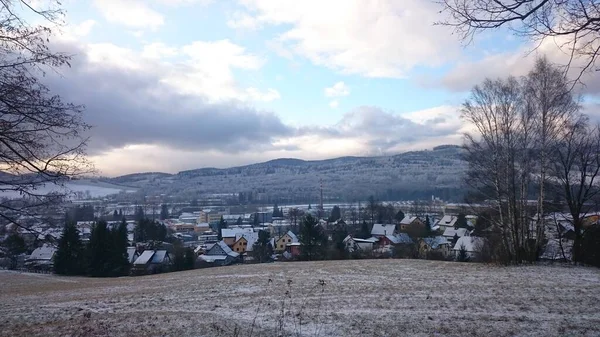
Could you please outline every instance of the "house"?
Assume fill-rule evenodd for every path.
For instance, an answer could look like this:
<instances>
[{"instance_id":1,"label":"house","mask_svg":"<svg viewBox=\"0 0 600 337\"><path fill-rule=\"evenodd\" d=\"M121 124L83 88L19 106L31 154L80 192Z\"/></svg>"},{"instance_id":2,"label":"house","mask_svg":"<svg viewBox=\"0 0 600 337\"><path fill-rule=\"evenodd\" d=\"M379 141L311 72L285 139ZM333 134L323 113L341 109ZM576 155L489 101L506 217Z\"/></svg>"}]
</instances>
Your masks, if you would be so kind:
<instances>
[{"instance_id":1,"label":"house","mask_svg":"<svg viewBox=\"0 0 600 337\"><path fill-rule=\"evenodd\" d=\"M171 258L167 250L156 250L153 255L150 261L149 266L149 272L153 274L168 271L172 263Z\"/></svg>"},{"instance_id":2,"label":"house","mask_svg":"<svg viewBox=\"0 0 600 337\"><path fill-rule=\"evenodd\" d=\"M466 254L469 259L473 259L476 258L484 243L484 239L480 237L468 236L460 237L454 246L453 250L456 258L458 258L461 249L464 247Z\"/></svg>"},{"instance_id":3,"label":"house","mask_svg":"<svg viewBox=\"0 0 600 337\"><path fill-rule=\"evenodd\" d=\"M142 252L142 254L137 257L133 263L132 271L131 271L133 275L155 274L156 273L167 272L171 266L172 262L170 255L167 250L157 250L147 249ZM128 248L128 255L130 252Z\"/></svg>"},{"instance_id":4,"label":"house","mask_svg":"<svg viewBox=\"0 0 600 337\"><path fill-rule=\"evenodd\" d=\"M206 250L204 254L201 254L198 258L200 261L214 265L220 266L229 265L234 263L238 261L240 254L231 250L231 248L223 241L219 241L211 247Z\"/></svg>"},{"instance_id":5,"label":"house","mask_svg":"<svg viewBox=\"0 0 600 337\"><path fill-rule=\"evenodd\" d=\"M343 241L346 251L351 253L356 251L369 252L373 252L375 242L377 242L377 238L361 239L352 237L351 235L348 235Z\"/></svg>"},{"instance_id":6,"label":"house","mask_svg":"<svg viewBox=\"0 0 600 337\"><path fill-rule=\"evenodd\" d=\"M286 253L288 254L288 258L290 259L294 259L301 255L301 243L297 242L293 243L289 243L286 247Z\"/></svg>"},{"instance_id":7,"label":"house","mask_svg":"<svg viewBox=\"0 0 600 337\"><path fill-rule=\"evenodd\" d=\"M550 239L546 244L542 253L540 257L541 260L552 261L561 261L566 262L571 261L572 257L572 253L573 241L568 239L563 239L559 241L559 239Z\"/></svg>"},{"instance_id":8,"label":"house","mask_svg":"<svg viewBox=\"0 0 600 337\"><path fill-rule=\"evenodd\" d=\"M452 242L455 242L455 237L459 238L470 235L468 229L464 228L460 228L456 229L452 227L453 228L446 228L443 233L442 236L443 236L447 239Z\"/></svg>"},{"instance_id":9,"label":"house","mask_svg":"<svg viewBox=\"0 0 600 337\"><path fill-rule=\"evenodd\" d=\"M221 235L222 239L225 243L226 244L231 247L235 244L236 240L236 236L239 234L249 234L249 235L254 233L254 230L251 228L246 228L235 227L231 228L225 228L221 229Z\"/></svg>"},{"instance_id":10,"label":"house","mask_svg":"<svg viewBox=\"0 0 600 337\"><path fill-rule=\"evenodd\" d=\"M242 254L248 251L252 251L253 244L258 240L258 233L253 232L251 233L238 233L236 236L236 240L232 247L232 250L240 254Z\"/></svg>"},{"instance_id":11,"label":"house","mask_svg":"<svg viewBox=\"0 0 600 337\"><path fill-rule=\"evenodd\" d=\"M400 221L399 226L400 224L400 230L406 230L408 226L412 225L423 226L424 224L422 220L421 220L417 217L406 216Z\"/></svg>"},{"instance_id":12,"label":"house","mask_svg":"<svg viewBox=\"0 0 600 337\"><path fill-rule=\"evenodd\" d=\"M435 226L439 226L442 232L446 230L448 228L454 228L456 223L458 219L456 216L446 215L444 215L436 224L435 222Z\"/></svg>"},{"instance_id":13,"label":"house","mask_svg":"<svg viewBox=\"0 0 600 337\"><path fill-rule=\"evenodd\" d=\"M45 270L50 271L53 267L53 260L57 250L54 246L44 245L43 246L35 249L30 256L25 259L25 267L37 270Z\"/></svg>"},{"instance_id":14,"label":"house","mask_svg":"<svg viewBox=\"0 0 600 337\"><path fill-rule=\"evenodd\" d=\"M387 235L384 237L380 238L380 242L384 242L388 245L410 244L413 244L413 240L405 233L397 233L399 234L391 235Z\"/></svg>"},{"instance_id":15,"label":"house","mask_svg":"<svg viewBox=\"0 0 600 337\"><path fill-rule=\"evenodd\" d=\"M275 248L275 252L280 253L284 252L286 248L287 245L293 243L298 243L299 241L297 237L293 232L289 231L288 232L279 238L276 242Z\"/></svg>"},{"instance_id":16,"label":"house","mask_svg":"<svg viewBox=\"0 0 600 337\"><path fill-rule=\"evenodd\" d=\"M393 235L395 231L396 227L395 225L391 224L374 224L370 234L374 237L384 237L387 235Z\"/></svg>"},{"instance_id":17,"label":"house","mask_svg":"<svg viewBox=\"0 0 600 337\"><path fill-rule=\"evenodd\" d=\"M419 242L419 255L424 258L428 256L426 255L431 252L438 252L442 254L446 258L451 255L453 246L452 246L450 241L444 236L438 236L432 237L422 238Z\"/></svg>"}]
</instances>

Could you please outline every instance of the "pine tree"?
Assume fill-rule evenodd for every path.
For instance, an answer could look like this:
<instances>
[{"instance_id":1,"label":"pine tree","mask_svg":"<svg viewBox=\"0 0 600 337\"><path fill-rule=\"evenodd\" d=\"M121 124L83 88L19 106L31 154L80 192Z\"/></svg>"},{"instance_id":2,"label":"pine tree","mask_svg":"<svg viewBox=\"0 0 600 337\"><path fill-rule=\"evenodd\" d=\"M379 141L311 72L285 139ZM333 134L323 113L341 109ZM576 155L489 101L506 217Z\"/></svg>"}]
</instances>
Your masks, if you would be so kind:
<instances>
[{"instance_id":1,"label":"pine tree","mask_svg":"<svg viewBox=\"0 0 600 337\"><path fill-rule=\"evenodd\" d=\"M95 277L101 277L108 276L110 271L111 263L110 251L111 249L109 242L110 242L111 236L105 221L100 221L93 226L87 251L88 261L88 274Z\"/></svg>"},{"instance_id":2,"label":"pine tree","mask_svg":"<svg viewBox=\"0 0 600 337\"><path fill-rule=\"evenodd\" d=\"M432 231L430 219L428 215L426 215L425 222L425 229L424 233L425 237L429 237L433 236L433 231Z\"/></svg>"},{"instance_id":3,"label":"pine tree","mask_svg":"<svg viewBox=\"0 0 600 337\"><path fill-rule=\"evenodd\" d=\"M169 218L168 204L162 204L161 207L160 219L163 220Z\"/></svg>"},{"instance_id":4,"label":"pine tree","mask_svg":"<svg viewBox=\"0 0 600 337\"><path fill-rule=\"evenodd\" d=\"M332 210L329 218L329 222L334 222L340 219L341 219L341 211L338 205L334 206Z\"/></svg>"},{"instance_id":5,"label":"pine tree","mask_svg":"<svg viewBox=\"0 0 600 337\"><path fill-rule=\"evenodd\" d=\"M464 213L459 213L457 216L457 220L455 224L455 229L462 228L468 228L468 221L467 223L466 217Z\"/></svg>"},{"instance_id":6,"label":"pine tree","mask_svg":"<svg viewBox=\"0 0 600 337\"><path fill-rule=\"evenodd\" d=\"M369 225L366 221L363 220L360 230L357 236L360 238L365 239L367 239L371 237L371 229Z\"/></svg>"},{"instance_id":7,"label":"pine tree","mask_svg":"<svg viewBox=\"0 0 600 337\"><path fill-rule=\"evenodd\" d=\"M254 258L257 262L261 263L269 261L273 253L272 248L270 244L270 235L268 231L260 230L258 234L258 239L254 244L252 250L252 254Z\"/></svg>"},{"instance_id":8,"label":"pine tree","mask_svg":"<svg viewBox=\"0 0 600 337\"><path fill-rule=\"evenodd\" d=\"M25 242L23 238L17 234L11 234L6 238L2 244L5 248L10 261L9 269L16 269L18 262L18 256L26 252L26 247Z\"/></svg>"},{"instance_id":9,"label":"pine tree","mask_svg":"<svg viewBox=\"0 0 600 337\"><path fill-rule=\"evenodd\" d=\"M402 221L404 219L405 215L402 210L399 210L396 214L395 219L398 223Z\"/></svg>"},{"instance_id":10,"label":"pine tree","mask_svg":"<svg viewBox=\"0 0 600 337\"><path fill-rule=\"evenodd\" d=\"M58 242L57 250L54 259L54 269L55 273L63 275L80 275L84 273L85 269L85 249L80 237L80 234L74 222L67 222L64 227L62 234Z\"/></svg>"},{"instance_id":11,"label":"pine tree","mask_svg":"<svg viewBox=\"0 0 600 337\"><path fill-rule=\"evenodd\" d=\"M301 225L299 236L299 240L301 244L301 258L308 261L320 259L324 257L327 246L328 239L322 228L318 223L318 220L308 213L304 218Z\"/></svg>"},{"instance_id":12,"label":"pine tree","mask_svg":"<svg viewBox=\"0 0 600 337\"><path fill-rule=\"evenodd\" d=\"M189 247L185 249L184 256L184 266L185 270L189 270L194 269L196 260L196 256L194 251L190 248Z\"/></svg>"},{"instance_id":13,"label":"pine tree","mask_svg":"<svg viewBox=\"0 0 600 337\"><path fill-rule=\"evenodd\" d=\"M118 226L110 230L111 242L108 242L111 246L110 256L111 260L111 271L109 276L120 276L127 275L129 271L129 262L127 250L128 244L127 224L124 219Z\"/></svg>"},{"instance_id":14,"label":"pine tree","mask_svg":"<svg viewBox=\"0 0 600 337\"><path fill-rule=\"evenodd\" d=\"M117 210L115 209L113 213L113 220L115 220L119 218L119 215Z\"/></svg>"}]
</instances>

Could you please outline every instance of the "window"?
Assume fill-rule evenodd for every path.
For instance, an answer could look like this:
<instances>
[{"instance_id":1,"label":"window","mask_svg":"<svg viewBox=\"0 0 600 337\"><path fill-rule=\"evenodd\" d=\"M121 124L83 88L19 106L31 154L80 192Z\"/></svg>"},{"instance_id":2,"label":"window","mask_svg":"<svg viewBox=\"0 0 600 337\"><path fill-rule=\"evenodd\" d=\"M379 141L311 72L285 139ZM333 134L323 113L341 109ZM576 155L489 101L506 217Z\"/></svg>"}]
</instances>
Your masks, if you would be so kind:
<instances>
[{"instance_id":1,"label":"window","mask_svg":"<svg viewBox=\"0 0 600 337\"><path fill-rule=\"evenodd\" d=\"M288 239L288 243L291 243L291 239Z\"/></svg>"}]
</instances>

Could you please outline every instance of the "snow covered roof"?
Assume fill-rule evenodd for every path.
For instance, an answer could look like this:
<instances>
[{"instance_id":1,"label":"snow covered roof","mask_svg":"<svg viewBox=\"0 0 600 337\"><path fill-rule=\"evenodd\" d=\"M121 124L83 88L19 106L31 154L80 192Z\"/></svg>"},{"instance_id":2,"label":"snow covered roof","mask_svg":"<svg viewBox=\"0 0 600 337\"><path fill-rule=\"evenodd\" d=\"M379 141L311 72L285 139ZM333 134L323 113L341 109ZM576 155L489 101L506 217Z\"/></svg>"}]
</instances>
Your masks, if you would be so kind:
<instances>
[{"instance_id":1,"label":"snow covered roof","mask_svg":"<svg viewBox=\"0 0 600 337\"><path fill-rule=\"evenodd\" d=\"M56 248L49 246L45 245L43 246L35 249L29 257L28 260L51 260L56 252Z\"/></svg>"},{"instance_id":2,"label":"snow covered roof","mask_svg":"<svg viewBox=\"0 0 600 337\"><path fill-rule=\"evenodd\" d=\"M255 232L252 228L242 228L236 227L234 228L225 228L221 230L221 236L224 238L236 238L237 233L242 234L246 233L250 234Z\"/></svg>"},{"instance_id":3,"label":"snow covered roof","mask_svg":"<svg viewBox=\"0 0 600 337\"><path fill-rule=\"evenodd\" d=\"M400 222L400 224L404 225L408 225L410 224L418 218L415 216L413 217L409 216L405 216Z\"/></svg>"},{"instance_id":4,"label":"snow covered roof","mask_svg":"<svg viewBox=\"0 0 600 337\"><path fill-rule=\"evenodd\" d=\"M450 244L450 242L445 237L441 236L437 236L435 237L429 237L421 239L427 244L427 245L433 249L437 249L440 245L446 244Z\"/></svg>"},{"instance_id":5,"label":"snow covered roof","mask_svg":"<svg viewBox=\"0 0 600 337\"><path fill-rule=\"evenodd\" d=\"M133 263L136 253L136 247L128 247L127 250L129 263Z\"/></svg>"},{"instance_id":6,"label":"snow covered roof","mask_svg":"<svg viewBox=\"0 0 600 337\"><path fill-rule=\"evenodd\" d=\"M395 225L391 224L374 224L372 229L371 231L371 235L378 235L380 236L393 235L393 234L395 230Z\"/></svg>"},{"instance_id":7,"label":"snow covered roof","mask_svg":"<svg viewBox=\"0 0 600 337\"><path fill-rule=\"evenodd\" d=\"M236 236L236 242L240 240L242 238L246 239L247 243L246 247L246 251L251 251L253 250L253 246L258 239L258 233L254 232L250 233L238 233Z\"/></svg>"},{"instance_id":8,"label":"snow covered roof","mask_svg":"<svg viewBox=\"0 0 600 337\"><path fill-rule=\"evenodd\" d=\"M292 240L292 243L296 243L300 241L298 240L297 236L291 231L288 231L286 234L290 236Z\"/></svg>"},{"instance_id":9,"label":"snow covered roof","mask_svg":"<svg viewBox=\"0 0 600 337\"><path fill-rule=\"evenodd\" d=\"M136 265L144 265L148 263L152 258L154 254L154 251L152 250L145 250L135 261L133 264Z\"/></svg>"},{"instance_id":10,"label":"snow covered roof","mask_svg":"<svg viewBox=\"0 0 600 337\"><path fill-rule=\"evenodd\" d=\"M466 251L469 252L476 252L479 248L479 247L483 242L484 238L479 237L464 236L459 238L454 247L454 250L460 250L462 246L464 246Z\"/></svg>"},{"instance_id":11,"label":"snow covered roof","mask_svg":"<svg viewBox=\"0 0 600 337\"><path fill-rule=\"evenodd\" d=\"M151 262L151 263L155 263L158 264L163 263L167 255L167 251L165 250L157 250L153 256Z\"/></svg>"},{"instance_id":12,"label":"snow covered roof","mask_svg":"<svg viewBox=\"0 0 600 337\"><path fill-rule=\"evenodd\" d=\"M408 244L413 243L412 239L405 233L398 233L400 234L392 235L386 235L386 238L395 244Z\"/></svg>"},{"instance_id":13,"label":"snow covered roof","mask_svg":"<svg viewBox=\"0 0 600 337\"><path fill-rule=\"evenodd\" d=\"M206 262L212 263L213 262L217 261L226 260L227 259L227 255L203 255L205 254L201 255L200 254L199 258Z\"/></svg>"},{"instance_id":14,"label":"snow covered roof","mask_svg":"<svg viewBox=\"0 0 600 337\"><path fill-rule=\"evenodd\" d=\"M232 251L230 247L223 241L220 241L215 244L217 245L228 255L233 257L237 257L240 255L236 252Z\"/></svg>"},{"instance_id":15,"label":"snow covered roof","mask_svg":"<svg viewBox=\"0 0 600 337\"><path fill-rule=\"evenodd\" d=\"M454 227L457 220L457 217L449 215L444 215L436 224L436 226L453 227Z\"/></svg>"},{"instance_id":16,"label":"snow covered roof","mask_svg":"<svg viewBox=\"0 0 600 337\"><path fill-rule=\"evenodd\" d=\"M444 231L443 236L446 237L453 237L456 235L459 237L468 236L469 234L468 230L465 228L460 228L456 229L452 227L450 228L446 228Z\"/></svg>"}]
</instances>

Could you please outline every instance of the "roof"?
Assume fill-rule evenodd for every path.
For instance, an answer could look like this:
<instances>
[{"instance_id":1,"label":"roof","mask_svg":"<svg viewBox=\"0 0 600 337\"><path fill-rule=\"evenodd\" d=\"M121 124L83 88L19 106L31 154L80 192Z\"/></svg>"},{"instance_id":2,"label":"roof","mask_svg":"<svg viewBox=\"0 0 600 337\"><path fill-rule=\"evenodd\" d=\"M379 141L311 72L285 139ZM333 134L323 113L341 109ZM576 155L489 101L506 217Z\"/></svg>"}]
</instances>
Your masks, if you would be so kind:
<instances>
[{"instance_id":1,"label":"roof","mask_svg":"<svg viewBox=\"0 0 600 337\"><path fill-rule=\"evenodd\" d=\"M242 234L245 233L254 233L254 230L251 228L242 228L236 227L234 228L225 228L221 229L221 236L224 238L235 238L238 233Z\"/></svg>"},{"instance_id":2,"label":"roof","mask_svg":"<svg viewBox=\"0 0 600 337\"><path fill-rule=\"evenodd\" d=\"M165 250L157 250L153 256L151 260L151 263L156 263L158 264L163 263L167 255L167 251Z\"/></svg>"},{"instance_id":3,"label":"roof","mask_svg":"<svg viewBox=\"0 0 600 337\"><path fill-rule=\"evenodd\" d=\"M136 247L128 247L127 250L129 263L133 263L136 256Z\"/></svg>"},{"instance_id":4,"label":"roof","mask_svg":"<svg viewBox=\"0 0 600 337\"><path fill-rule=\"evenodd\" d=\"M381 235L379 236L393 235L393 234L395 230L395 225L391 224L385 224L387 225L381 224L374 224L372 229L371 231L371 235Z\"/></svg>"},{"instance_id":5,"label":"roof","mask_svg":"<svg viewBox=\"0 0 600 337\"><path fill-rule=\"evenodd\" d=\"M201 255L200 254L199 258L206 262L212 263L213 262L217 261L226 260L227 259L227 255L203 255L205 254Z\"/></svg>"},{"instance_id":6,"label":"roof","mask_svg":"<svg viewBox=\"0 0 600 337\"><path fill-rule=\"evenodd\" d=\"M292 240L292 243L296 243L299 242L298 238L292 231L288 231L286 234L290 236Z\"/></svg>"},{"instance_id":7,"label":"roof","mask_svg":"<svg viewBox=\"0 0 600 337\"><path fill-rule=\"evenodd\" d=\"M414 221L418 219L419 218L415 216L413 217L409 216L405 216L400 222L400 224L404 225L408 225L412 223Z\"/></svg>"},{"instance_id":8,"label":"roof","mask_svg":"<svg viewBox=\"0 0 600 337\"><path fill-rule=\"evenodd\" d=\"M245 233L239 234L239 232L236 236L236 242L243 238L247 241L246 250L247 251L252 251L253 247L253 246L258 239L258 233L254 232L252 233Z\"/></svg>"},{"instance_id":9,"label":"roof","mask_svg":"<svg viewBox=\"0 0 600 337\"><path fill-rule=\"evenodd\" d=\"M482 244L484 239L480 237L478 237L465 236L459 238L454 247L454 250L460 250L463 244L467 252L476 252L479 248L478 246Z\"/></svg>"},{"instance_id":10,"label":"roof","mask_svg":"<svg viewBox=\"0 0 600 337\"><path fill-rule=\"evenodd\" d=\"M148 263L152 258L153 254L154 256L154 251L152 250L145 250L135 261L133 264L136 265L144 265Z\"/></svg>"},{"instance_id":11,"label":"roof","mask_svg":"<svg viewBox=\"0 0 600 337\"><path fill-rule=\"evenodd\" d=\"M456 235L459 237L468 236L468 230L465 228L460 228L456 229L452 227L453 228L446 228L444 231L443 236L446 237L453 237Z\"/></svg>"},{"instance_id":12,"label":"roof","mask_svg":"<svg viewBox=\"0 0 600 337\"><path fill-rule=\"evenodd\" d=\"M446 237L442 236L438 236L434 237L429 237L421 239L427 244L427 245L433 249L437 249L440 245L449 244L450 244Z\"/></svg>"},{"instance_id":13,"label":"roof","mask_svg":"<svg viewBox=\"0 0 600 337\"><path fill-rule=\"evenodd\" d=\"M230 247L223 241L219 241L214 245L218 245L227 255L234 257L238 257L240 255L237 253L232 251Z\"/></svg>"},{"instance_id":14,"label":"roof","mask_svg":"<svg viewBox=\"0 0 600 337\"><path fill-rule=\"evenodd\" d=\"M392 235L386 235L386 238L392 242L394 244L408 244L413 243L412 239L405 233L398 233L400 234Z\"/></svg>"},{"instance_id":15,"label":"roof","mask_svg":"<svg viewBox=\"0 0 600 337\"><path fill-rule=\"evenodd\" d=\"M444 215L436 224L436 226L453 227L454 227L456 222L458 218L454 216L448 215Z\"/></svg>"},{"instance_id":16,"label":"roof","mask_svg":"<svg viewBox=\"0 0 600 337\"><path fill-rule=\"evenodd\" d=\"M56 252L56 248L49 246L45 245L43 246L35 249L29 257L28 260L51 260Z\"/></svg>"}]
</instances>

